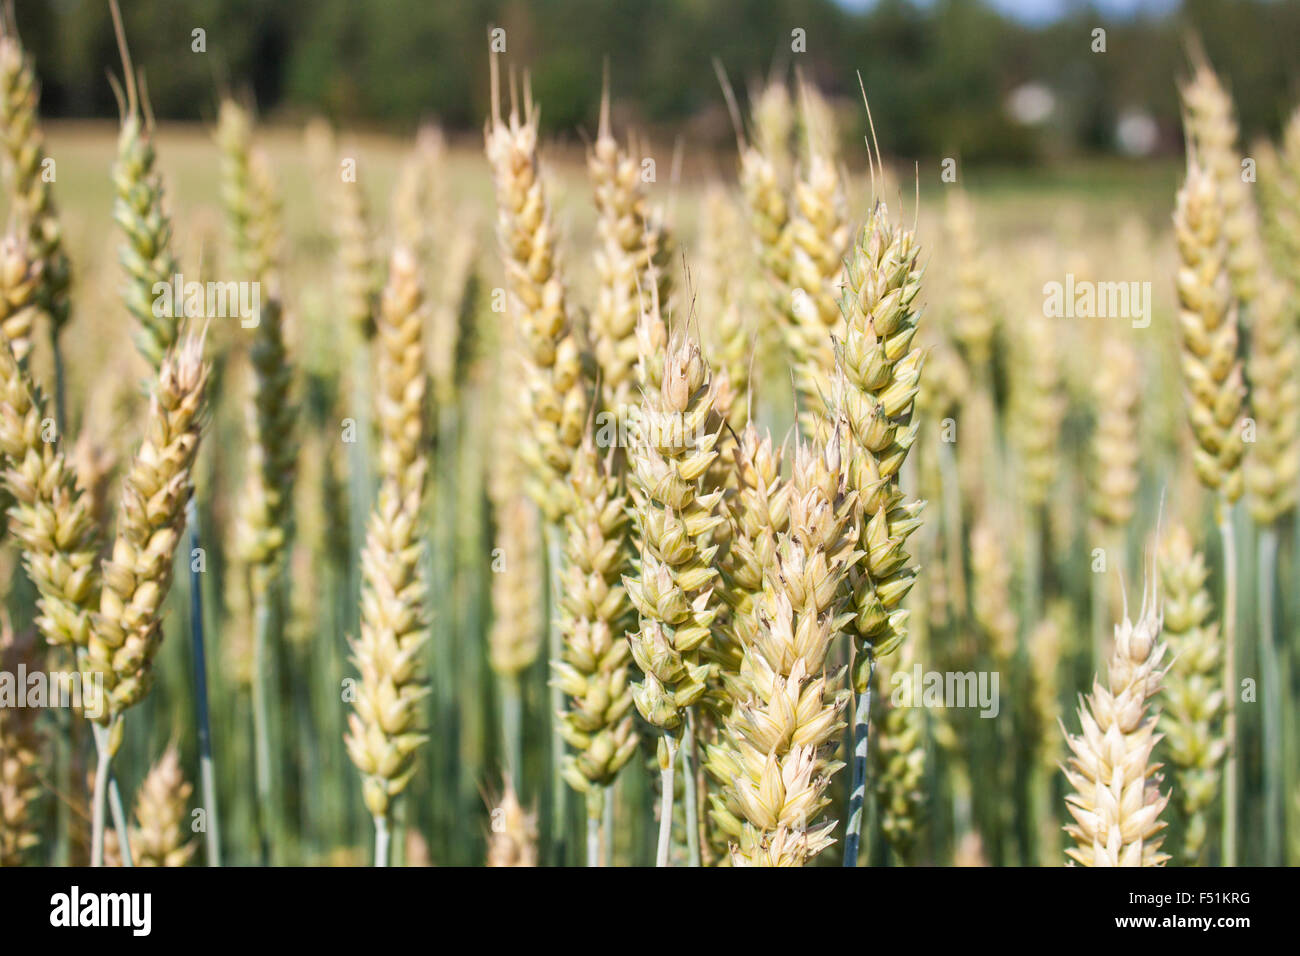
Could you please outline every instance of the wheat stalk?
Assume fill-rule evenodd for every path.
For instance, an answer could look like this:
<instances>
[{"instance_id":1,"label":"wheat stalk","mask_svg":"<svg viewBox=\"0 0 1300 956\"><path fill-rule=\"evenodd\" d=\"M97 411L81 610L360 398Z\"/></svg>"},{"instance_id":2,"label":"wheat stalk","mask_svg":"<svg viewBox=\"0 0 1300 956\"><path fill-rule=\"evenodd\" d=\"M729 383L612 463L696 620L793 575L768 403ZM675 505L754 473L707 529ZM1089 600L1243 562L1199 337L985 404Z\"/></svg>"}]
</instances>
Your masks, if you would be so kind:
<instances>
[{"instance_id":1,"label":"wheat stalk","mask_svg":"<svg viewBox=\"0 0 1300 956\"><path fill-rule=\"evenodd\" d=\"M186 838L188 827L188 802L194 787L184 779L177 749L172 743L149 770L136 797L135 815L137 823L130 836L134 859L139 866L168 867L186 866L196 851L196 844Z\"/></svg>"},{"instance_id":2,"label":"wheat stalk","mask_svg":"<svg viewBox=\"0 0 1300 956\"><path fill-rule=\"evenodd\" d=\"M1213 603L1205 584L1209 573L1202 554L1195 549L1190 533L1182 527L1173 528L1166 539L1160 557L1161 581L1165 589L1164 624L1173 658L1165 678L1161 727L1165 735L1165 751L1174 770L1174 799L1183 820L1182 857L1188 864L1203 860L1207 846L1211 809L1220 792L1220 764L1228 747L1220 726L1224 710L1224 692L1220 680L1222 650L1218 626L1213 620Z\"/></svg>"},{"instance_id":3,"label":"wheat stalk","mask_svg":"<svg viewBox=\"0 0 1300 956\"><path fill-rule=\"evenodd\" d=\"M1160 793L1159 764L1151 762L1152 751L1161 738L1156 729L1159 713L1147 703L1160 689L1166 645L1161 638L1161 617L1154 578L1149 585L1136 623L1125 617L1117 626L1106 686L1095 680L1091 694L1080 703L1081 734L1065 736L1072 754L1064 773L1074 792L1067 797L1067 807L1075 821L1064 828L1076 845L1065 852L1072 861L1085 866L1159 866L1169 858L1160 851L1165 823L1159 819L1169 797Z\"/></svg>"}]
</instances>

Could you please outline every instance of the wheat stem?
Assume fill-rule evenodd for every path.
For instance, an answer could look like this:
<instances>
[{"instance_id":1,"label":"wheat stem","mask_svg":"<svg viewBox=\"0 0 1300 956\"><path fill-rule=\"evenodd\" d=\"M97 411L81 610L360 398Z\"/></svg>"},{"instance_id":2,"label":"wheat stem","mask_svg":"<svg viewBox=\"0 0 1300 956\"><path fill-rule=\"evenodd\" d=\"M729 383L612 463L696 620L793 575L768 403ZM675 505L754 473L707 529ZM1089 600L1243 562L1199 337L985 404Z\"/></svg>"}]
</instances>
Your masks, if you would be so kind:
<instances>
[{"instance_id":1,"label":"wheat stem","mask_svg":"<svg viewBox=\"0 0 1300 956\"><path fill-rule=\"evenodd\" d=\"M204 622L200 572L194 570L193 555L200 546L199 518L196 499L192 494L186 506L187 522L190 528L191 562L190 594L191 602L191 643L195 689L195 707L200 766L200 784L206 819L205 837L207 865L221 866L219 826L214 770L211 745L211 734L204 639Z\"/></svg>"},{"instance_id":2,"label":"wheat stem","mask_svg":"<svg viewBox=\"0 0 1300 956\"><path fill-rule=\"evenodd\" d=\"M375 851L374 866L382 868L389 866L389 852L391 839L388 815L377 815L373 817L375 829Z\"/></svg>"},{"instance_id":3,"label":"wheat stem","mask_svg":"<svg viewBox=\"0 0 1300 956\"><path fill-rule=\"evenodd\" d=\"M1236 675L1236 620L1238 563L1232 517L1233 505L1221 496L1217 504L1218 527L1222 542L1224 583L1223 616L1223 682L1225 697L1225 714L1224 731L1228 748L1224 766L1224 797L1222 827L1222 864L1229 867L1237 865L1237 827L1238 805L1237 778L1236 702L1238 694Z\"/></svg>"},{"instance_id":4,"label":"wheat stem","mask_svg":"<svg viewBox=\"0 0 1300 956\"><path fill-rule=\"evenodd\" d=\"M1258 543L1257 585L1259 666L1262 678L1263 714L1263 764L1265 809L1264 830L1264 865L1281 865L1283 792L1281 774L1284 756L1281 744L1281 689L1279 677L1279 657L1275 634L1276 619L1274 593L1278 540L1276 527L1268 526L1260 532Z\"/></svg>"},{"instance_id":5,"label":"wheat stem","mask_svg":"<svg viewBox=\"0 0 1300 956\"><path fill-rule=\"evenodd\" d=\"M669 865L674 796L674 766L679 745L675 730L665 730L660 739L659 756L661 787L660 815L656 856L656 867L665 867Z\"/></svg>"},{"instance_id":6,"label":"wheat stem","mask_svg":"<svg viewBox=\"0 0 1300 956\"><path fill-rule=\"evenodd\" d=\"M106 746L100 745L101 729L97 724L94 729L98 751L98 756L92 796L92 847L91 864L92 868L103 867L104 842L105 808L107 787L106 783L111 760L111 756Z\"/></svg>"},{"instance_id":7,"label":"wheat stem","mask_svg":"<svg viewBox=\"0 0 1300 956\"><path fill-rule=\"evenodd\" d=\"M699 867L701 863L701 855L697 779L698 755L696 729L697 721L696 708L692 707L687 710L684 746L682 750L685 815L687 834L688 866Z\"/></svg>"},{"instance_id":8,"label":"wheat stem","mask_svg":"<svg viewBox=\"0 0 1300 956\"><path fill-rule=\"evenodd\" d=\"M553 680L548 687L551 735L550 781L551 789L551 848L553 865L561 866L565 864L568 811L568 792L563 779L563 766L565 752L561 716L565 704L563 691ZM545 525L545 532L550 600L547 621L547 651L549 660L557 660L561 657L563 641L558 611L562 596L562 531L557 523L548 521Z\"/></svg>"},{"instance_id":9,"label":"wheat stem","mask_svg":"<svg viewBox=\"0 0 1300 956\"><path fill-rule=\"evenodd\" d=\"M268 647L270 627L269 592L264 592L256 598L254 622L254 659L252 685L255 787L257 796L259 855L263 865L270 864L271 830L273 826L274 805L272 801L270 743L269 739L268 662Z\"/></svg>"},{"instance_id":10,"label":"wheat stem","mask_svg":"<svg viewBox=\"0 0 1300 956\"><path fill-rule=\"evenodd\" d=\"M518 674L506 674L501 678L502 696L502 728L507 774L512 780L522 779L522 719L520 685Z\"/></svg>"},{"instance_id":11,"label":"wheat stem","mask_svg":"<svg viewBox=\"0 0 1300 956\"><path fill-rule=\"evenodd\" d=\"M843 863L843 867L857 867L860 850L865 796L871 700L871 684L875 667L874 656L868 665L864 691L856 699L854 721L852 779Z\"/></svg>"}]
</instances>

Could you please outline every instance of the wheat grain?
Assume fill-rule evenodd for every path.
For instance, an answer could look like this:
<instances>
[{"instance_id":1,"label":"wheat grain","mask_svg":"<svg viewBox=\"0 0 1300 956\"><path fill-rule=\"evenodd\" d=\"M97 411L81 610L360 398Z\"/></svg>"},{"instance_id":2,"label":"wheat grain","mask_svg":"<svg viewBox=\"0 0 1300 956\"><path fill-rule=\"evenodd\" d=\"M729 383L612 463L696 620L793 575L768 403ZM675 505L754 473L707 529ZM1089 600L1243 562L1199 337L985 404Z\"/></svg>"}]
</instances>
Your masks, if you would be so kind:
<instances>
[{"instance_id":1,"label":"wheat grain","mask_svg":"<svg viewBox=\"0 0 1300 956\"><path fill-rule=\"evenodd\" d=\"M1072 754L1064 774L1073 791L1065 802L1075 822L1064 827L1076 845L1066 850L1068 858L1084 866L1159 866L1169 858L1161 850L1165 823L1159 818L1170 798L1160 793L1159 763L1152 763L1152 752L1161 737L1156 731L1158 710L1147 703L1160 689L1166 645L1161 638L1161 617L1154 580L1149 583L1136 623L1126 617L1117 625L1106 687L1095 679L1092 692L1080 705L1081 734L1065 735Z\"/></svg>"}]
</instances>

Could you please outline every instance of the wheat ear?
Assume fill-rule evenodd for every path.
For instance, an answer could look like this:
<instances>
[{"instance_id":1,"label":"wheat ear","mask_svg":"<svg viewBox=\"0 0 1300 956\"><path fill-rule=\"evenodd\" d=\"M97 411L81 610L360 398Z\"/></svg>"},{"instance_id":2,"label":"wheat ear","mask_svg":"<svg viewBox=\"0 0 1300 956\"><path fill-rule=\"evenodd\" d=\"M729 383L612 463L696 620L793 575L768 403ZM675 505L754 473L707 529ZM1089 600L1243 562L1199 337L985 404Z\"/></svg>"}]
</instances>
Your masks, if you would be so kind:
<instances>
[{"instance_id":1,"label":"wheat ear","mask_svg":"<svg viewBox=\"0 0 1300 956\"><path fill-rule=\"evenodd\" d=\"M1160 818L1169 797L1160 793L1159 763L1152 763L1152 751L1161 738L1156 729L1159 711L1147 703L1160 690L1166 646L1160 635L1162 624L1154 578L1149 584L1136 623L1126 617L1117 625L1106 687L1096 680L1091 694L1079 703L1080 735L1065 735L1072 754L1064 773L1074 792L1067 797L1067 807L1075 822L1064 827L1076 845L1065 852L1072 861L1085 866L1161 866L1169 857L1160 851L1165 824Z\"/></svg>"},{"instance_id":2,"label":"wheat ear","mask_svg":"<svg viewBox=\"0 0 1300 956\"><path fill-rule=\"evenodd\" d=\"M1220 670L1222 651L1218 625L1213 619L1213 603L1205 584L1209 573L1202 554L1195 549L1190 533L1183 527L1174 527L1166 538L1160 557L1161 581L1165 590L1164 625L1173 659L1165 678L1161 727L1165 735L1165 751L1174 771L1174 799L1183 822L1182 857L1186 863L1202 862L1207 848L1211 810L1218 797L1221 779L1220 767L1227 745L1220 726L1225 706Z\"/></svg>"},{"instance_id":3,"label":"wheat ear","mask_svg":"<svg viewBox=\"0 0 1300 956\"><path fill-rule=\"evenodd\" d=\"M731 856L734 865L803 866L833 842L834 821L820 821L820 813L830 801L824 792L843 763L834 759L843 715L853 694L837 687L843 678L828 667L828 653L853 616L846 610L844 583L849 569L864 556L857 549L857 495L850 487L840 443L845 430L828 423L828 445L797 444L790 483L789 529L777 537L773 562L767 567L758 611L755 638L746 648L737 680L744 692L727 717L726 733L731 745L710 751L713 772L729 781L725 796L714 801L715 818L734 838ZM728 803L740 811L733 818Z\"/></svg>"},{"instance_id":4,"label":"wheat ear","mask_svg":"<svg viewBox=\"0 0 1300 956\"><path fill-rule=\"evenodd\" d=\"M912 666L917 658L915 642L908 641L901 646L899 652L878 662L876 676L880 690L873 700L873 728L871 753L872 781L882 834L899 861L906 865L915 862L917 830L921 821L921 809L924 801L923 780L925 769L925 713L914 696L920 694L922 688L912 687L913 700L906 706L894 703L891 691L899 680L912 681Z\"/></svg>"},{"instance_id":5,"label":"wheat ear","mask_svg":"<svg viewBox=\"0 0 1300 956\"><path fill-rule=\"evenodd\" d=\"M370 517L365 548L361 556L363 584L360 637L352 641L353 661L362 675L345 744L363 778L363 798L376 823L376 866L387 865L388 818L393 799L404 790L415 770L416 752L427 739L420 726L421 704L428 691L422 672L423 649L428 637L428 591L421 570L422 548L421 505L428 462L424 428L427 385L421 333L424 322L417 264L411 251L401 247L394 251L377 324L377 362L376 419L379 426L382 475L377 501Z\"/></svg>"},{"instance_id":6,"label":"wheat ear","mask_svg":"<svg viewBox=\"0 0 1300 956\"><path fill-rule=\"evenodd\" d=\"M1223 674L1226 696L1225 733L1229 747L1224 769L1224 863L1235 866L1237 817L1235 689L1236 685L1236 546L1230 513L1245 487L1241 465L1244 449L1241 421L1245 396L1242 365L1238 357L1238 321L1229 286L1221 205L1212 176L1192 153L1189 157L1187 177L1179 192L1173 225L1180 257L1177 279L1185 400L1196 444L1193 463L1201 483L1218 493L1218 522L1224 547Z\"/></svg>"},{"instance_id":7,"label":"wheat ear","mask_svg":"<svg viewBox=\"0 0 1300 956\"><path fill-rule=\"evenodd\" d=\"M146 696L152 681L152 662L162 637L162 608L171 584L175 551L185 527L185 506L204 419L209 366L203 359L203 336L192 335L180 341L165 358L153 393L145 436L124 481L116 539L102 567L103 586L82 672L103 673L107 696L107 717L114 718Z\"/></svg>"},{"instance_id":8,"label":"wheat ear","mask_svg":"<svg viewBox=\"0 0 1300 956\"><path fill-rule=\"evenodd\" d=\"M0 241L0 330L8 341L16 359L23 364L31 350L34 322L40 310L37 299L43 266L42 261L31 256L28 243L20 234L9 234Z\"/></svg>"},{"instance_id":9,"label":"wheat ear","mask_svg":"<svg viewBox=\"0 0 1300 956\"><path fill-rule=\"evenodd\" d=\"M1261 206L1264 234L1276 265L1293 285L1300 285L1300 108L1293 112L1284 129L1279 150L1266 142L1257 149Z\"/></svg>"},{"instance_id":10,"label":"wheat ear","mask_svg":"<svg viewBox=\"0 0 1300 956\"><path fill-rule=\"evenodd\" d=\"M526 83L522 114L513 98L509 115L502 117L496 57L492 59L492 113L485 130L486 153L493 170L498 210L498 235L516 329L521 340L527 401L534 415L527 446L535 483L534 494L549 523L558 523L567 507L567 477L574 451L581 440L587 416L588 398L580 347L566 307L565 292L559 266L557 236L541 179L537 154L539 114Z\"/></svg>"},{"instance_id":11,"label":"wheat ear","mask_svg":"<svg viewBox=\"0 0 1300 956\"><path fill-rule=\"evenodd\" d=\"M1227 245L1226 263L1234 294L1243 305L1253 303L1260 289L1260 272L1266 265L1254 201L1243 175L1241 159L1237 151L1238 130L1232 99L1205 58L1197 55L1192 76L1180 89L1190 143L1213 183L1222 211L1220 228Z\"/></svg>"},{"instance_id":12,"label":"wheat ear","mask_svg":"<svg viewBox=\"0 0 1300 956\"><path fill-rule=\"evenodd\" d=\"M640 552L634 573L623 579L640 624L629 636L633 657L643 674L643 681L632 688L633 699L640 714L661 733L658 761L664 786L657 863L666 866L670 835L673 765L690 708L706 693L713 670L703 651L720 608L715 592L717 547L710 538L724 519L719 512L722 489L702 488L704 476L718 455L717 447L723 424L713 405L716 385L698 344L679 333L668 342L660 389L645 390L634 420L630 486Z\"/></svg>"},{"instance_id":13,"label":"wheat ear","mask_svg":"<svg viewBox=\"0 0 1300 956\"><path fill-rule=\"evenodd\" d=\"M538 835L536 814L523 808L511 780L507 778L500 798L495 803L490 812L491 825L488 840L486 866L491 867L536 867L538 863L537 839Z\"/></svg>"},{"instance_id":14,"label":"wheat ear","mask_svg":"<svg viewBox=\"0 0 1300 956\"><path fill-rule=\"evenodd\" d=\"M852 681L857 699L854 722L854 776L844 865L856 865L864 797L870 678L875 659L895 649L905 636L908 611L901 605L917 574L905 549L908 536L920 525L923 502L908 499L900 487L899 472L917 431L913 413L924 353L913 344L919 316L918 297L923 271L914 234L907 228L891 224L887 206L877 202L851 251L847 264L844 300L846 336L841 352L840 403L852 437L849 476L863 512L861 546L866 558L849 573L854 609L854 659Z\"/></svg>"},{"instance_id":15,"label":"wheat ear","mask_svg":"<svg viewBox=\"0 0 1300 956\"><path fill-rule=\"evenodd\" d=\"M52 177L47 176L44 142L38 119L39 86L30 57L25 52L7 17L0 24L0 137L9 160L11 197L28 241L33 259L41 263L38 301L42 310L48 314L56 337L69 318L71 274L69 259L63 247L62 231L52 193Z\"/></svg>"},{"instance_id":16,"label":"wheat ear","mask_svg":"<svg viewBox=\"0 0 1300 956\"><path fill-rule=\"evenodd\" d=\"M130 836L134 858L137 865L157 867L183 867L189 863L198 845L186 838L189 831L189 813L188 802L194 787L184 779L176 746L172 743L149 770L136 797L135 815L137 823Z\"/></svg>"},{"instance_id":17,"label":"wheat ear","mask_svg":"<svg viewBox=\"0 0 1300 956\"><path fill-rule=\"evenodd\" d=\"M100 585L99 566L100 538L87 497L78 489L76 475L57 441L44 440L53 432L53 422L45 418L45 401L6 341L0 349L0 444L6 459L4 483L15 504L9 510L10 529L21 544L25 567L40 596L36 625L49 644L84 649L90 642L92 613L98 608Z\"/></svg>"},{"instance_id":18,"label":"wheat ear","mask_svg":"<svg viewBox=\"0 0 1300 956\"><path fill-rule=\"evenodd\" d=\"M171 298L165 294L161 299L155 292L155 285L169 286L179 269L172 251L172 225L164 207L162 174L155 168L156 154L153 142L152 118L142 114L125 40L121 39L126 77L127 98L118 139L117 155L112 174L115 195L113 217L126 240L119 252L119 260L127 279L123 297L128 310L139 324L134 337L138 349L155 371L176 341L182 316L173 315ZM161 301L165 308L158 310L155 305Z\"/></svg>"},{"instance_id":19,"label":"wheat ear","mask_svg":"<svg viewBox=\"0 0 1300 956\"><path fill-rule=\"evenodd\" d=\"M838 299L851 238L844 187L833 154L827 151L826 132L809 135L805 159L794 188L790 222L791 260L787 279L786 338L793 357L796 378L805 425L821 418L835 365L831 336L841 337L845 326ZM801 93L805 125L819 123L810 114L818 96L808 87Z\"/></svg>"},{"instance_id":20,"label":"wheat ear","mask_svg":"<svg viewBox=\"0 0 1300 956\"><path fill-rule=\"evenodd\" d=\"M1138 408L1141 397L1141 359L1130 341L1117 335L1104 338L1094 393L1097 418L1092 442L1094 465L1091 505L1093 513L1106 528L1114 530L1124 528L1133 516L1139 481L1138 463L1140 455Z\"/></svg>"},{"instance_id":21,"label":"wheat ear","mask_svg":"<svg viewBox=\"0 0 1300 956\"><path fill-rule=\"evenodd\" d=\"M972 203L963 189L948 191L945 213L946 234L952 249L952 262L957 264L957 288L952 322L954 338L973 373L982 380L988 373L997 326L997 318L989 285L990 272L983 259Z\"/></svg>"},{"instance_id":22,"label":"wheat ear","mask_svg":"<svg viewBox=\"0 0 1300 956\"><path fill-rule=\"evenodd\" d=\"M41 789L38 771L44 736L37 725L37 709L5 706L0 708L0 867L20 866L40 840L37 812ZM44 662L35 632L16 636L6 613L0 617L0 671L12 675L22 666L31 674L44 669Z\"/></svg>"},{"instance_id":23,"label":"wheat ear","mask_svg":"<svg viewBox=\"0 0 1300 956\"><path fill-rule=\"evenodd\" d=\"M635 401L637 382L633 374L639 355L636 333L643 297L648 297L653 283L662 307L666 307L669 288L666 261L671 252L663 225L652 216L638 161L616 143L611 127L608 89L602 95L598 133L587 160L597 214L595 263L599 282L597 302L590 319L591 346L600 372L603 409L616 412L622 420L629 405Z\"/></svg>"},{"instance_id":24,"label":"wheat ear","mask_svg":"<svg viewBox=\"0 0 1300 956\"><path fill-rule=\"evenodd\" d=\"M564 647L562 659L552 662L552 678L569 698L569 707L559 716L563 735L573 752L565 761L565 778L573 788L587 795L589 835L597 834L608 787L636 750L638 741L632 718L633 701L629 681L629 646L624 636L631 622L632 609L622 578L632 568L627 494L622 477L613 472L611 456L600 457L590 431L576 453L570 478L574 493L574 508L566 518L560 613ZM589 839L588 865L596 865L598 840Z\"/></svg>"}]
</instances>

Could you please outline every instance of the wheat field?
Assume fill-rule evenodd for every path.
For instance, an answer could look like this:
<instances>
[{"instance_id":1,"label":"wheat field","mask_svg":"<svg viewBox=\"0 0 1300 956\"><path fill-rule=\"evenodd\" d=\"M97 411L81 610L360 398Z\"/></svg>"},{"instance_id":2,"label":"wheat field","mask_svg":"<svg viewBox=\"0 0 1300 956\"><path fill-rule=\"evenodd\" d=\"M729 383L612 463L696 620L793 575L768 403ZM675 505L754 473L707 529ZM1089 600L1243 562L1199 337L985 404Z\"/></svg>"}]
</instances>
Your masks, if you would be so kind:
<instances>
[{"instance_id":1,"label":"wheat field","mask_svg":"<svg viewBox=\"0 0 1300 956\"><path fill-rule=\"evenodd\" d=\"M607 95L584 143L547 141L522 64L494 55L484 136L448 136L430 122L411 140L309 123L262 123L249 96L216 97L206 126L157 125L129 64L117 77L121 123L42 123L35 64L9 22L0 38L0 113L7 233L0 245L0 446L8 533L0 549L0 865L1030 865L1293 865L1300 861L1296 652L1300 651L1300 110L1278 143L1240 141L1228 84L1197 54L1180 77L1186 158L985 176L893 155L865 100L831 100L795 75L717 93L733 112L737 151L674 162L674 144L641 140ZM76 706L33 700L38 673L77 684Z\"/></svg>"}]
</instances>

